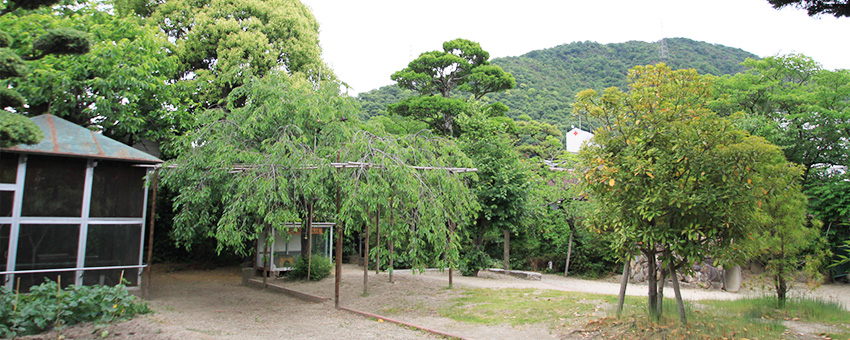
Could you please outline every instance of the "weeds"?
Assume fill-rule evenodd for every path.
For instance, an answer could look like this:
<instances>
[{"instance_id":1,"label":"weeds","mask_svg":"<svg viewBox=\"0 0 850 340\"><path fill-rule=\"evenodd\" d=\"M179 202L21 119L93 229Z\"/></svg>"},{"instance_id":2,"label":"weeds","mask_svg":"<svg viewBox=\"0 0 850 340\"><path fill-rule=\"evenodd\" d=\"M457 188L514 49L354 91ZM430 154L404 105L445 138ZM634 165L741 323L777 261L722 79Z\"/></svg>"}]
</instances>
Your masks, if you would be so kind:
<instances>
[{"instance_id":1,"label":"weeds","mask_svg":"<svg viewBox=\"0 0 850 340\"><path fill-rule=\"evenodd\" d=\"M51 328L61 328L67 325L91 321L99 325L129 319L135 315L151 312L146 304L140 302L126 290L123 284L112 287L106 286L69 286L61 290L58 283L49 280L40 285L31 287L30 292L26 294L17 294L5 287L0 287L0 337L12 338L18 336L40 333Z\"/></svg>"}]
</instances>

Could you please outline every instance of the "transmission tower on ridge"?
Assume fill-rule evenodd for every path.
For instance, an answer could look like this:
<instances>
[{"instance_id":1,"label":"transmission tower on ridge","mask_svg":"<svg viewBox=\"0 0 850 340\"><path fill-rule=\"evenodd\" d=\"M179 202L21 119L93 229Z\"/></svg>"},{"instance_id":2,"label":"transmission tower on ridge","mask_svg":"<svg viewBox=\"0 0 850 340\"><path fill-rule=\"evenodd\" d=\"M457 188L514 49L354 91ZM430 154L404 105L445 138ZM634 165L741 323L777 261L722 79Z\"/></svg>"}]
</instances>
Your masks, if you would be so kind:
<instances>
[{"instance_id":1,"label":"transmission tower on ridge","mask_svg":"<svg viewBox=\"0 0 850 340\"><path fill-rule=\"evenodd\" d=\"M669 52L667 47L666 40L664 37L664 31L663 18L660 23L660 40L657 41L659 57L662 61L669 58Z\"/></svg>"},{"instance_id":2,"label":"transmission tower on ridge","mask_svg":"<svg viewBox=\"0 0 850 340\"><path fill-rule=\"evenodd\" d=\"M662 38L657 42L658 46L659 58L663 60L669 58L669 54L665 38Z\"/></svg>"}]
</instances>

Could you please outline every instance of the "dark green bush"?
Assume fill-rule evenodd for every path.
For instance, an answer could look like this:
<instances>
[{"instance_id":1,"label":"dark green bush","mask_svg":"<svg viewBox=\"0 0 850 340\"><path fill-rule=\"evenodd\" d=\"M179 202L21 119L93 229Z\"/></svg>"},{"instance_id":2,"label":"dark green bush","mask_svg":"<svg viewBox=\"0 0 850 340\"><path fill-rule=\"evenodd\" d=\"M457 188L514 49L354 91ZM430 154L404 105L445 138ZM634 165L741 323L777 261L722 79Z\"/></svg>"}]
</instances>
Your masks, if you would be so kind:
<instances>
[{"instance_id":1,"label":"dark green bush","mask_svg":"<svg viewBox=\"0 0 850 340\"><path fill-rule=\"evenodd\" d=\"M87 33L69 28L49 29L46 34L38 37L33 43L33 48L45 54L85 54L89 52L91 44Z\"/></svg>"},{"instance_id":2,"label":"dark green bush","mask_svg":"<svg viewBox=\"0 0 850 340\"><path fill-rule=\"evenodd\" d=\"M317 281L329 276L332 268L331 262L329 258L321 255L313 255L312 257L310 269L310 280ZM290 272L289 277L295 279L303 279L307 278L308 257L300 257L296 259L294 269Z\"/></svg>"},{"instance_id":3,"label":"dark green bush","mask_svg":"<svg viewBox=\"0 0 850 340\"><path fill-rule=\"evenodd\" d=\"M105 286L69 286L59 291L57 283L49 280L42 284L31 288L30 293L20 294L15 309L15 294L10 290L4 287L0 287L0 337L11 338L22 335L36 334L44 331L52 327L59 327L84 322L93 322L97 324L103 324L132 318L135 314L144 314L150 312L149 308L126 290L124 285L118 285L113 287Z\"/></svg>"},{"instance_id":4,"label":"dark green bush","mask_svg":"<svg viewBox=\"0 0 850 340\"><path fill-rule=\"evenodd\" d=\"M469 251L462 254L458 268L463 276L477 276L478 271L491 267L493 261L488 254L482 251L475 249Z\"/></svg>"}]
</instances>

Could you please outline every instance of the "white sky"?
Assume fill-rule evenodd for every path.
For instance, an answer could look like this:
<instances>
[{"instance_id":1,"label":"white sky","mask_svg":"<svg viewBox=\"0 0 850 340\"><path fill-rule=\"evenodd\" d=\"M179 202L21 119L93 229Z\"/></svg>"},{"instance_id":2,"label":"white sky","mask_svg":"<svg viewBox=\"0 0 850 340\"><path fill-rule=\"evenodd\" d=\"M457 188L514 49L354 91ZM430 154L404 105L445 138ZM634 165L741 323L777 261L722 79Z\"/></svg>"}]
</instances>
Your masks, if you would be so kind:
<instances>
[{"instance_id":1,"label":"white sky","mask_svg":"<svg viewBox=\"0 0 850 340\"><path fill-rule=\"evenodd\" d=\"M739 48L763 57L777 54L800 53L808 55L828 69L850 69L850 42L846 39L850 30L850 18L837 19L831 16L810 19L804 10L789 8L778 11L772 8L766 0L637 0L582 1L574 0L529 0L521 1L491 0L302 0L313 12L320 24L320 39L324 59L341 79L350 85L354 94L394 83L390 78L391 73L402 69L423 51L441 50L443 41L462 38L478 42L493 58L520 55L531 51L579 41L595 41L601 44L634 40L655 42L662 37L681 37Z\"/></svg>"}]
</instances>

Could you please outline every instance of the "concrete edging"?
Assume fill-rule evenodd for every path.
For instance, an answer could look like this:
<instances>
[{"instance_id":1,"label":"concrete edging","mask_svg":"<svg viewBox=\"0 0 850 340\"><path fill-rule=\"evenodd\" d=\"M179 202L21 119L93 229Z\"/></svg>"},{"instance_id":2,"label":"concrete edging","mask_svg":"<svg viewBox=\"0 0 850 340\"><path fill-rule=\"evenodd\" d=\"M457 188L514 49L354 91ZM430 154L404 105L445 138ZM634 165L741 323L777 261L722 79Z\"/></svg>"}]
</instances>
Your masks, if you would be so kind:
<instances>
[{"instance_id":1,"label":"concrete edging","mask_svg":"<svg viewBox=\"0 0 850 340\"><path fill-rule=\"evenodd\" d=\"M532 280L542 280L542 274L536 272L522 271L518 271L512 270L506 272L504 269L490 268L486 271L497 273L500 274L504 274L516 277L521 279Z\"/></svg>"},{"instance_id":2,"label":"concrete edging","mask_svg":"<svg viewBox=\"0 0 850 340\"><path fill-rule=\"evenodd\" d=\"M301 292L286 288L282 286L271 283L267 283L266 288L274 291L279 292L304 301L315 303L322 303L332 300L329 298L321 297ZM247 285L259 288L264 288L263 286L262 279L252 278L247 282Z\"/></svg>"},{"instance_id":3,"label":"concrete edging","mask_svg":"<svg viewBox=\"0 0 850 340\"><path fill-rule=\"evenodd\" d=\"M339 309L358 314L362 316L379 319L401 325L417 329L437 335L445 337L452 339L467 340L472 340L474 339L467 338L444 332L431 329L425 327L402 321L389 318L379 315L361 311L356 310L344 307L339 307Z\"/></svg>"}]
</instances>

